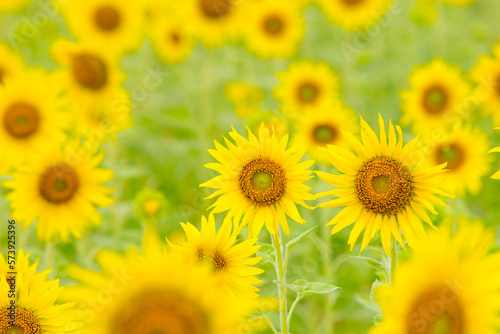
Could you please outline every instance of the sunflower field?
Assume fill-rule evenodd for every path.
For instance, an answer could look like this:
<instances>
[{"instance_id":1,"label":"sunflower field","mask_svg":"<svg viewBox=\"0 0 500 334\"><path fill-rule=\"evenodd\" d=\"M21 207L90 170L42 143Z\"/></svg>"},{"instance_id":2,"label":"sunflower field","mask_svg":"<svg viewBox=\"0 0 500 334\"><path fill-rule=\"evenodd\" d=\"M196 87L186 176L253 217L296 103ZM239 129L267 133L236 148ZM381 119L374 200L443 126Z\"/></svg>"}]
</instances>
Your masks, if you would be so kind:
<instances>
[{"instance_id":1,"label":"sunflower field","mask_svg":"<svg viewBox=\"0 0 500 334\"><path fill-rule=\"evenodd\" d=\"M0 241L0 334L419 334L500 334L500 21L500 1L489 0L0 0Z\"/></svg>"}]
</instances>

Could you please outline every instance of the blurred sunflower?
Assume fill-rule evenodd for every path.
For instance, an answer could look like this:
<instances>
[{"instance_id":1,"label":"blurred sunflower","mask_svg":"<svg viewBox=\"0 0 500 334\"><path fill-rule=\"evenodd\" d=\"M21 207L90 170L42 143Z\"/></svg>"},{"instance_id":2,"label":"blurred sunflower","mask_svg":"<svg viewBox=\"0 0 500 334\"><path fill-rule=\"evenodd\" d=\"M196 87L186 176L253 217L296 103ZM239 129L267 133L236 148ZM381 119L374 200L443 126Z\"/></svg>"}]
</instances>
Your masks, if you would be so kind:
<instances>
[{"instance_id":1,"label":"blurred sunflower","mask_svg":"<svg viewBox=\"0 0 500 334\"><path fill-rule=\"evenodd\" d=\"M400 121L403 126L412 125L412 129L415 134L427 133L434 129L445 129L451 127L453 122L457 119L457 115L461 115L465 106L464 101L470 94L470 88L468 84L462 76L460 68L453 66L441 59L437 58L428 64L414 68L408 79L410 85L410 89L401 91L400 96L402 100L401 109L403 113Z\"/></svg>"},{"instance_id":2,"label":"blurred sunflower","mask_svg":"<svg viewBox=\"0 0 500 334\"><path fill-rule=\"evenodd\" d=\"M24 71L26 66L23 58L20 53L18 53L13 50L4 42L0 42L0 85L3 84L6 79L15 77L19 75Z\"/></svg>"},{"instance_id":3,"label":"blurred sunflower","mask_svg":"<svg viewBox=\"0 0 500 334\"><path fill-rule=\"evenodd\" d=\"M260 112L248 120L248 127L252 133L258 133L261 126L266 127L271 134L274 131L276 138L280 139L281 138L289 133L289 125L287 120L283 117L270 112Z\"/></svg>"},{"instance_id":4,"label":"blurred sunflower","mask_svg":"<svg viewBox=\"0 0 500 334\"><path fill-rule=\"evenodd\" d=\"M0 86L0 115L2 122L0 129L0 144L2 148L2 161L0 165L0 173L5 174L11 169L21 165L30 159L30 155L42 149L59 146L65 139L67 135L64 131L68 128L70 120L66 102L60 97L61 88L55 82L50 74L38 69L31 69L11 78L6 78L4 84Z\"/></svg>"},{"instance_id":5,"label":"blurred sunflower","mask_svg":"<svg viewBox=\"0 0 500 334\"><path fill-rule=\"evenodd\" d=\"M258 114L261 110L259 105L264 99L264 94L263 90L259 87L252 87L247 84L243 82L233 81L226 84L225 89L225 95L229 101L234 105L235 112L239 118L246 118L254 116Z\"/></svg>"},{"instance_id":6,"label":"blurred sunflower","mask_svg":"<svg viewBox=\"0 0 500 334\"><path fill-rule=\"evenodd\" d=\"M368 28L379 21L386 13L392 5L393 0L318 0L321 9L330 22L350 31L354 31Z\"/></svg>"},{"instance_id":7,"label":"blurred sunflower","mask_svg":"<svg viewBox=\"0 0 500 334\"><path fill-rule=\"evenodd\" d=\"M278 233L280 224L285 234L289 235L287 216L299 223L305 223L297 209L296 204L313 209L305 204L304 200L315 200L314 196L309 193L310 188L302 183L311 178L309 168L315 161L299 162L304 154L305 146L297 145L287 149L288 134L278 140L275 133L270 134L267 128L261 125L258 138L247 128L249 139L244 138L233 129L229 134L234 141L235 145L225 138L227 149L215 141L216 150L211 149L207 150L219 162L206 164L205 167L212 169L221 174L200 186L219 189L206 198L210 199L219 196L217 200L211 207L213 213L228 211L226 219L234 219L234 224L241 227L249 224L249 237L257 236L265 223L268 231L274 235Z\"/></svg>"},{"instance_id":8,"label":"blurred sunflower","mask_svg":"<svg viewBox=\"0 0 500 334\"><path fill-rule=\"evenodd\" d=\"M313 113L304 114L298 117L294 125L295 131L292 140L292 144L297 144L301 143L306 144L309 154L311 158L324 164L331 164L323 151L318 148L330 145L334 145L346 148L348 144L342 135L341 131L346 131L352 133L359 133L359 124L357 120L357 116L351 108L344 107L341 103L336 103L327 109L320 109Z\"/></svg>"},{"instance_id":9,"label":"blurred sunflower","mask_svg":"<svg viewBox=\"0 0 500 334\"><path fill-rule=\"evenodd\" d=\"M5 1L0 1L0 13L10 13L19 11L33 2L33 0L7 0Z\"/></svg>"},{"instance_id":10,"label":"blurred sunflower","mask_svg":"<svg viewBox=\"0 0 500 334\"><path fill-rule=\"evenodd\" d=\"M305 28L305 24L301 14L301 8L295 3L284 0L272 0L257 2L249 6L248 15L245 26L245 42L248 50L259 57L266 59L269 58L289 58L295 54L298 46L304 35Z\"/></svg>"},{"instance_id":11,"label":"blurred sunflower","mask_svg":"<svg viewBox=\"0 0 500 334\"><path fill-rule=\"evenodd\" d=\"M125 52L135 51L141 46L143 38L143 32L144 12L142 2L137 0L130 0L125 3L119 0L88 0L84 1L74 1L66 3L61 9L62 14L71 33L78 39L96 48L118 56Z\"/></svg>"},{"instance_id":12,"label":"blurred sunflower","mask_svg":"<svg viewBox=\"0 0 500 334\"><path fill-rule=\"evenodd\" d=\"M400 264L395 273L396 279L392 286L383 286L375 290L376 298L380 305L383 313L383 319L379 326L373 328L369 334L462 333L466 334L473 333L491 334L498 333L500 329L500 276L497 269L500 265L500 253L488 254L488 251L493 244L494 234L491 230L485 230L479 222L471 223L461 220L458 230L453 236L450 228L443 229L440 233L435 232L411 254L409 261Z\"/></svg>"},{"instance_id":13,"label":"blurred sunflower","mask_svg":"<svg viewBox=\"0 0 500 334\"><path fill-rule=\"evenodd\" d=\"M254 276L264 272L263 270L254 266L260 261L260 257L252 257L261 246L256 245L257 237L244 241L235 245L240 230L234 229L231 233L232 227L232 223L229 219L224 222L217 233L214 216L210 214L207 220L203 215L201 222L201 230L196 229L196 227L188 223L181 223L182 227L186 234L187 240L173 246L181 252L189 265L201 261L208 260L214 269L213 272L222 285L229 293L234 293L237 297L252 298L257 298L259 289L252 285L263 282Z\"/></svg>"},{"instance_id":14,"label":"blurred sunflower","mask_svg":"<svg viewBox=\"0 0 500 334\"><path fill-rule=\"evenodd\" d=\"M500 44L493 45L493 58L489 55L484 55L480 56L477 63L471 71L471 76L474 82L486 89L487 93L483 101L484 108L487 113L492 115L494 126L500 126L500 107Z\"/></svg>"},{"instance_id":15,"label":"blurred sunflower","mask_svg":"<svg viewBox=\"0 0 500 334\"><path fill-rule=\"evenodd\" d=\"M165 215L167 208L167 200L165 196L162 192L155 190L146 188L137 194L135 201L135 206L136 212L139 218L143 221L153 220L157 220Z\"/></svg>"},{"instance_id":16,"label":"blurred sunflower","mask_svg":"<svg viewBox=\"0 0 500 334\"><path fill-rule=\"evenodd\" d=\"M40 240L51 242L60 239L67 242L69 233L76 238L81 238L87 228L93 225L101 225L101 216L94 206L107 207L115 202L109 195L113 192L113 189L101 185L111 180L114 173L110 170L97 167L104 158L104 152L96 154L84 144L80 146L77 141L68 144L62 149L57 150L48 148L42 151L38 155L30 157L30 164L24 167L12 175L13 179L4 181L3 185L12 190L5 198L11 202L12 217L18 222L22 223L24 228L37 221L37 235Z\"/></svg>"},{"instance_id":17,"label":"blurred sunflower","mask_svg":"<svg viewBox=\"0 0 500 334\"><path fill-rule=\"evenodd\" d=\"M180 7L180 16L189 21L193 33L206 47L213 48L219 47L228 42L233 41L241 36L243 22L246 18L248 0L186 0Z\"/></svg>"},{"instance_id":18,"label":"blurred sunflower","mask_svg":"<svg viewBox=\"0 0 500 334\"><path fill-rule=\"evenodd\" d=\"M500 146L498 147L496 147L490 150L488 153L496 153L500 152ZM500 171L498 171L492 175L491 178L496 179L500 179ZM495 128L495 130L500 130L500 128Z\"/></svg>"},{"instance_id":19,"label":"blurred sunflower","mask_svg":"<svg viewBox=\"0 0 500 334\"><path fill-rule=\"evenodd\" d=\"M320 109L327 108L337 100L340 96L340 79L333 69L327 63L321 62L313 62L309 60L303 60L291 63L287 70L279 73L278 78L281 84L274 89L275 96L282 104L282 110L285 115L292 115L297 113L314 111Z\"/></svg>"},{"instance_id":20,"label":"blurred sunflower","mask_svg":"<svg viewBox=\"0 0 500 334\"><path fill-rule=\"evenodd\" d=\"M58 280L47 280L50 269L36 274L38 261L30 265L29 253L25 254L23 250L19 249L15 262L16 271L15 280L15 299L9 296L11 274L7 274L13 271L2 254L0 254L0 306L0 333L29 333L60 334L72 332L82 325L73 321L75 312L71 312L75 303L58 303L57 301L63 290L59 285ZM13 326L11 320L9 307L13 307L15 311L15 321ZM15 302L15 306L11 306L11 302Z\"/></svg>"},{"instance_id":21,"label":"blurred sunflower","mask_svg":"<svg viewBox=\"0 0 500 334\"><path fill-rule=\"evenodd\" d=\"M177 20L168 18L161 18L154 24L150 34L149 32L151 42L158 58L163 62L167 64L177 64L183 62L190 54L194 47L194 40L188 29L184 24Z\"/></svg>"},{"instance_id":22,"label":"blurred sunflower","mask_svg":"<svg viewBox=\"0 0 500 334\"><path fill-rule=\"evenodd\" d=\"M380 229L383 248L388 256L390 253L391 235L404 247L401 231L409 246L413 248L419 240L426 236L422 220L434 227L424 208L437 215L433 205L446 205L435 194L452 197L440 190L439 186L442 182L442 173L446 171L444 163L439 166L424 168L415 154L417 138L404 145L400 126L395 126L400 137L397 142L394 127L390 121L387 136L383 119L379 113L380 139L361 117L361 142L350 133L344 132L345 139L356 153L354 154L347 150L336 146L329 146L324 150L331 162L342 174L335 174L316 172L319 177L336 188L316 195L320 197L333 195L339 198L318 205L322 207L333 207L346 206L327 225L334 225L333 234L354 223L348 242L352 249L360 234L364 231L361 249L362 251Z\"/></svg>"},{"instance_id":23,"label":"blurred sunflower","mask_svg":"<svg viewBox=\"0 0 500 334\"><path fill-rule=\"evenodd\" d=\"M154 333L203 334L235 333L238 321L247 311L247 304L243 299L236 300L219 287L213 276L209 275L207 268L188 266L172 254L152 253L147 257L141 257L130 251L126 256L103 248L96 256L96 260L101 268L100 272L85 269L72 264L68 265L66 270L69 276L80 282L81 284L65 288L63 299L79 302L79 311L87 325L81 330L81 334L131 334ZM106 299L99 298L105 293Z\"/></svg>"},{"instance_id":24,"label":"blurred sunflower","mask_svg":"<svg viewBox=\"0 0 500 334\"><path fill-rule=\"evenodd\" d=\"M446 162L448 171L446 180L443 184L443 188L453 194L457 194L461 197L465 197L466 191L475 196L481 189L482 185L481 178L487 174L490 169L490 164L491 160L487 153L490 145L487 133L482 131L479 127L473 129L469 126L465 127L458 127L439 139L434 141L426 160L429 167L439 165Z\"/></svg>"}]
</instances>

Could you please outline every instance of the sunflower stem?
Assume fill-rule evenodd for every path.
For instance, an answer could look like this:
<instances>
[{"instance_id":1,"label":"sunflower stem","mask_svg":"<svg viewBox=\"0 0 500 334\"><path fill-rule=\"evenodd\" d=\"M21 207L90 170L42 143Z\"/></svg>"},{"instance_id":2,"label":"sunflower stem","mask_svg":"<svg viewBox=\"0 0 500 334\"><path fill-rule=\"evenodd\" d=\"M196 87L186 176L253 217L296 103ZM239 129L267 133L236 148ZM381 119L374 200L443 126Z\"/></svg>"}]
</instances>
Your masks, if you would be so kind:
<instances>
[{"instance_id":1,"label":"sunflower stem","mask_svg":"<svg viewBox=\"0 0 500 334\"><path fill-rule=\"evenodd\" d=\"M276 270L278 281L285 284L286 276L286 262L284 262L282 245L277 235L271 235L273 247L275 251L276 257ZM278 288L280 309L281 334L288 334L287 309L287 289L283 284L278 284Z\"/></svg>"},{"instance_id":2,"label":"sunflower stem","mask_svg":"<svg viewBox=\"0 0 500 334\"><path fill-rule=\"evenodd\" d=\"M55 243L51 242L46 242L45 245L45 269L50 269L53 267L54 263L55 252L54 251L55 247ZM54 274L53 270L48 276L48 277L52 277Z\"/></svg>"},{"instance_id":3,"label":"sunflower stem","mask_svg":"<svg viewBox=\"0 0 500 334\"><path fill-rule=\"evenodd\" d=\"M395 273L397 265L398 260L397 257L397 247L396 240L394 236L391 236L391 257L390 276L390 284L393 285L395 281Z\"/></svg>"}]
</instances>

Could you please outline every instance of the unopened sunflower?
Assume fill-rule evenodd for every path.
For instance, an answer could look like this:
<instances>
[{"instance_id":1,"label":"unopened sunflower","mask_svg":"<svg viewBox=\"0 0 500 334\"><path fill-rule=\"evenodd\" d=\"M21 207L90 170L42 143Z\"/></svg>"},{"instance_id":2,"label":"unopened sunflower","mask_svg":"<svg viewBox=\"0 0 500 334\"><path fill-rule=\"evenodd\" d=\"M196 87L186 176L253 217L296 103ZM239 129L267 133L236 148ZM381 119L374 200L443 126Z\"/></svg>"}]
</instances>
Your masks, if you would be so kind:
<instances>
[{"instance_id":1,"label":"unopened sunflower","mask_svg":"<svg viewBox=\"0 0 500 334\"><path fill-rule=\"evenodd\" d=\"M340 95L340 79L334 70L327 63L321 62L313 62L309 60L303 60L291 63L287 70L278 74L278 78L281 84L274 89L274 95L282 104L282 112L288 116L292 116L302 112L314 112L315 110L327 108L339 99Z\"/></svg>"},{"instance_id":2,"label":"unopened sunflower","mask_svg":"<svg viewBox=\"0 0 500 334\"><path fill-rule=\"evenodd\" d=\"M470 94L470 88L461 73L461 68L453 66L441 59L437 58L428 64L417 67L413 70L408 79L410 85L410 89L401 91L400 96L402 100L401 108L403 115L400 121L403 126L412 125L412 129L415 134L428 133L437 129L444 130L454 126L461 119L468 117L466 99Z\"/></svg>"},{"instance_id":3,"label":"unopened sunflower","mask_svg":"<svg viewBox=\"0 0 500 334\"><path fill-rule=\"evenodd\" d=\"M18 53L13 50L4 42L0 42L0 86L9 78L13 78L20 75L24 71L26 66L23 57Z\"/></svg>"},{"instance_id":4,"label":"unopened sunflower","mask_svg":"<svg viewBox=\"0 0 500 334\"><path fill-rule=\"evenodd\" d=\"M201 228L199 231L193 224L185 223L181 223L187 238L187 240L173 247L179 250L184 256L187 263L194 264L199 261L208 260L214 269L213 272L216 278L221 282L221 286L226 289L229 293L233 293L237 296L248 298L256 298L259 290L253 285L263 282L254 276L263 272L263 270L254 266L259 262L260 257L253 257L260 246L256 245L257 237L238 243L237 242L239 231L238 229L232 229L232 223L229 219L224 222L217 233L213 214L208 216L208 220L202 215Z\"/></svg>"},{"instance_id":5,"label":"unopened sunflower","mask_svg":"<svg viewBox=\"0 0 500 334\"><path fill-rule=\"evenodd\" d=\"M219 197L211 207L213 213L228 211L226 219L234 219L234 224L238 226L249 225L249 237L257 236L265 223L267 230L272 234L278 234L280 225L286 235L290 235L287 216L299 223L305 223L297 208L297 204L310 208L304 201L316 199L309 192L310 188L302 183L310 179L311 171L307 169L313 164L312 160L300 162L305 150L304 145L297 145L287 149L288 134L278 140L276 135L261 125L258 138L248 129L249 139L244 138L234 130L229 133L235 144L225 138L226 148L215 141L216 150L209 149L209 153L219 162L206 164L205 167L215 170L221 174L200 186L218 189L206 199Z\"/></svg>"},{"instance_id":6,"label":"unopened sunflower","mask_svg":"<svg viewBox=\"0 0 500 334\"><path fill-rule=\"evenodd\" d=\"M404 333L411 334L424 333L455 334L494 334L500 332L500 275L498 271L500 264L500 252L488 253L494 241L494 231L485 230L481 223L459 220L459 229L453 236L450 228L445 228L440 233L435 232L411 254L408 261L400 264L395 273L395 284L380 287L375 292L376 299L382 309L383 321L371 330L369 334L397 334Z\"/></svg>"},{"instance_id":7,"label":"unopened sunflower","mask_svg":"<svg viewBox=\"0 0 500 334\"><path fill-rule=\"evenodd\" d=\"M341 173L335 174L316 172L319 177L336 188L316 195L320 197L331 195L339 197L319 205L323 207L345 207L326 225L334 225L332 234L354 223L348 242L352 250L360 234L364 231L361 249L362 251L380 229L383 248L388 256L390 253L391 235L404 247L404 243L400 231L410 247L414 247L420 239L424 239L426 234L421 220L432 226L434 226L425 209L437 215L433 205L445 205L435 194L452 197L439 189L443 179L442 174L446 164L430 167L423 167L416 152L416 138L403 146L401 127L395 126L400 138L397 141L394 127L390 121L387 134L382 117L379 115L380 136L378 137L365 121L361 118L361 142L350 133L344 132L345 139L356 153L331 145L324 150L331 162Z\"/></svg>"},{"instance_id":8,"label":"unopened sunflower","mask_svg":"<svg viewBox=\"0 0 500 334\"><path fill-rule=\"evenodd\" d=\"M67 241L69 233L76 238L81 238L88 228L94 225L98 226L101 222L101 216L96 207L106 207L115 202L109 195L114 191L102 184L111 180L114 173L110 170L97 167L105 157L103 152L96 154L85 143L81 145L76 141L67 145L63 149L43 150L37 155L31 157L30 163L14 174L12 180L5 181L2 185L12 190L5 198L11 202L12 217L26 227L37 221L37 237L44 241L54 241L58 240Z\"/></svg>"}]
</instances>

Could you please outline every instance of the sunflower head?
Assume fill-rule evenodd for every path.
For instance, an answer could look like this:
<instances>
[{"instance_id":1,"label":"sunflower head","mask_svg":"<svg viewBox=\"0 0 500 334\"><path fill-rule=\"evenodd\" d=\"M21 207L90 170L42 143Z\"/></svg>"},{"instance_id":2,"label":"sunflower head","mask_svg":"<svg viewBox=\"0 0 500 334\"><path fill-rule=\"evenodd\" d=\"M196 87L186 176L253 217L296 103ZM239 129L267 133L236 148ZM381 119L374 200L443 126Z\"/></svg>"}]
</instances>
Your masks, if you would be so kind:
<instances>
[{"instance_id":1,"label":"sunflower head","mask_svg":"<svg viewBox=\"0 0 500 334\"><path fill-rule=\"evenodd\" d=\"M135 206L136 212L140 219L144 221L157 220L161 218L165 215L167 208L167 200L165 196L162 192L146 188L137 194L135 201Z\"/></svg>"}]
</instances>

